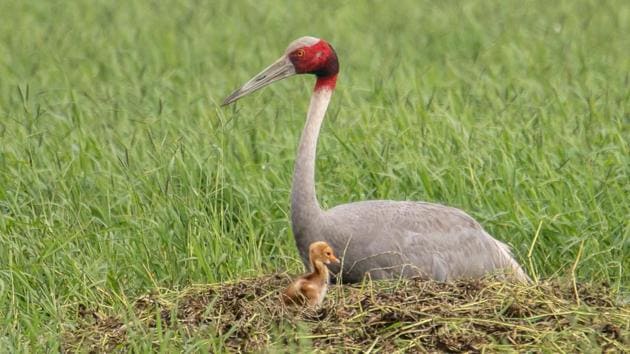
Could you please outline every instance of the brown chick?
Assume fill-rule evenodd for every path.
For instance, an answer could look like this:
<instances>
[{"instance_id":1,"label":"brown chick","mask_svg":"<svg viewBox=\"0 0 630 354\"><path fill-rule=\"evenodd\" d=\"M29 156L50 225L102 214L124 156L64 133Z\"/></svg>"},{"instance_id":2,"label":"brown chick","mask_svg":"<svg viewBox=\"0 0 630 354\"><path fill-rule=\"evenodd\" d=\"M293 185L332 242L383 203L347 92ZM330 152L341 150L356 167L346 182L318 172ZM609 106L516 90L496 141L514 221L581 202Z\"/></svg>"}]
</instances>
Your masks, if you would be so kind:
<instances>
[{"instance_id":1,"label":"brown chick","mask_svg":"<svg viewBox=\"0 0 630 354\"><path fill-rule=\"evenodd\" d=\"M309 247L309 257L312 272L301 276L285 289L282 295L283 300L286 305L290 304L314 306L318 306L323 300L327 290L329 279L329 270L325 264L330 264L331 262L340 263L339 259L335 256L331 247L325 242L313 242Z\"/></svg>"}]
</instances>

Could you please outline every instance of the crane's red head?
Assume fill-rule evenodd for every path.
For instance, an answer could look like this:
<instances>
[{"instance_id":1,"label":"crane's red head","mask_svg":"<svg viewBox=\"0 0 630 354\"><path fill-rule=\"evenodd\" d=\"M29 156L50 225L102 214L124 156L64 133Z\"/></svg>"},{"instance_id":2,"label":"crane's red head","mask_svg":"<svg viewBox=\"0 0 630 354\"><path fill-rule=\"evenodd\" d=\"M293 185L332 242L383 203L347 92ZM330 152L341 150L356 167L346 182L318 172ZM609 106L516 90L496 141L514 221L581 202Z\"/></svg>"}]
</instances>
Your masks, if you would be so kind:
<instances>
[{"instance_id":1,"label":"crane's red head","mask_svg":"<svg viewBox=\"0 0 630 354\"><path fill-rule=\"evenodd\" d=\"M223 105L229 104L237 100L242 97L274 82L296 74L313 74L317 76L317 81L315 86L315 90L326 89L334 89L339 68L337 56L331 45L325 41L314 37L301 37L290 44L281 58L258 74L234 92L224 100Z\"/></svg>"},{"instance_id":2,"label":"crane's red head","mask_svg":"<svg viewBox=\"0 0 630 354\"><path fill-rule=\"evenodd\" d=\"M297 74L302 74L306 73L313 74L319 77L333 76L338 74L339 66L336 53L330 44L322 40L315 39L318 41L311 45L303 45L299 42L292 46L299 46L286 54L295 68ZM292 45L288 48L291 49Z\"/></svg>"}]
</instances>

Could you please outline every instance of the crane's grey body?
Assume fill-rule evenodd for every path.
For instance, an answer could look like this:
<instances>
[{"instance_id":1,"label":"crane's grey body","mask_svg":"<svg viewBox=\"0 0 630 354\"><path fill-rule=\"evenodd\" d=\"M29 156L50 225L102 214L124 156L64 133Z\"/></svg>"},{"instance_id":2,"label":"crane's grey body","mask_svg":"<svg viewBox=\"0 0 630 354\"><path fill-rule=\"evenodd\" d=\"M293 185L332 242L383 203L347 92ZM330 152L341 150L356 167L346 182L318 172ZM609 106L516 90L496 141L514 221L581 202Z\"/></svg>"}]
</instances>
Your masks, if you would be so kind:
<instances>
[{"instance_id":1,"label":"crane's grey body","mask_svg":"<svg viewBox=\"0 0 630 354\"><path fill-rule=\"evenodd\" d=\"M508 246L492 237L473 219L461 210L436 204L417 202L377 200L340 205L323 211L318 204L315 188L315 162L318 136L336 81L336 70L332 76L318 77L318 83L312 95L305 126L299 143L293 179L291 202L291 221L297 247L305 266L309 265L308 252L310 243L326 240L342 260L342 271L338 274L343 282L359 282L366 274L376 279L418 276L444 281L462 278L477 278L494 272L522 282L530 280L512 256ZM296 73L296 68L290 58L291 53L301 48L315 46L322 41L312 37L303 37L290 44L283 56L226 98L223 104L228 104L262 87ZM326 55L334 55L334 65L338 65L333 49L327 53L318 49L310 59L318 59ZM307 52L300 52L300 59Z\"/></svg>"},{"instance_id":2,"label":"crane's grey body","mask_svg":"<svg viewBox=\"0 0 630 354\"><path fill-rule=\"evenodd\" d=\"M478 278L493 272L505 272L527 282L527 277L513 259L507 246L491 237L475 220L460 210L437 204L415 202L376 200L341 205L325 211L299 226L294 225L295 238L303 262L308 265L308 245L318 240L326 240L341 256L343 267L341 275L344 282L359 282L367 273L373 279L419 276L440 281L447 281L459 278Z\"/></svg>"}]
</instances>

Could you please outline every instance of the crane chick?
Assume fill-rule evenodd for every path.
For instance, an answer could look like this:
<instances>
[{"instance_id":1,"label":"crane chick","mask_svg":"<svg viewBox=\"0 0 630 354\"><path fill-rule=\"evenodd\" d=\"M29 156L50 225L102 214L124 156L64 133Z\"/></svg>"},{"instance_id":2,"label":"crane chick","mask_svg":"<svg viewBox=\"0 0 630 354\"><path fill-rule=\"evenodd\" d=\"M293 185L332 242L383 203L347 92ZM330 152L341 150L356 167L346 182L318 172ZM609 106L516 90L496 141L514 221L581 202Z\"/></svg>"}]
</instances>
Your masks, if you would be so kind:
<instances>
[{"instance_id":1,"label":"crane chick","mask_svg":"<svg viewBox=\"0 0 630 354\"><path fill-rule=\"evenodd\" d=\"M335 256L333 250L326 242L319 241L312 243L309 247L309 257L311 269L311 273L303 275L298 278L284 290L282 297L285 304L293 304L300 305L317 306L321 304L325 296L328 287L329 279L329 271L326 265L332 262L340 263L339 259Z\"/></svg>"}]
</instances>

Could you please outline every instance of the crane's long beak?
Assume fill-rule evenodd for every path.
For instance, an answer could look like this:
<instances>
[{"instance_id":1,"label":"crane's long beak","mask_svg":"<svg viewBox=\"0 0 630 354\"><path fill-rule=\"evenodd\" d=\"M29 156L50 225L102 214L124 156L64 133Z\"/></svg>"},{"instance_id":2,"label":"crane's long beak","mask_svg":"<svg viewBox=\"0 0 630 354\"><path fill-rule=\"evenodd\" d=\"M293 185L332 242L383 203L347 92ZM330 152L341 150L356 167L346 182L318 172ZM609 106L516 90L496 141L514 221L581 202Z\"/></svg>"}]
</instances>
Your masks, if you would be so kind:
<instances>
[{"instance_id":1,"label":"crane's long beak","mask_svg":"<svg viewBox=\"0 0 630 354\"><path fill-rule=\"evenodd\" d=\"M241 98L274 82L296 74L294 66L286 55L284 55L279 59L247 82L240 88L236 90L223 101L222 105L227 105Z\"/></svg>"}]
</instances>

